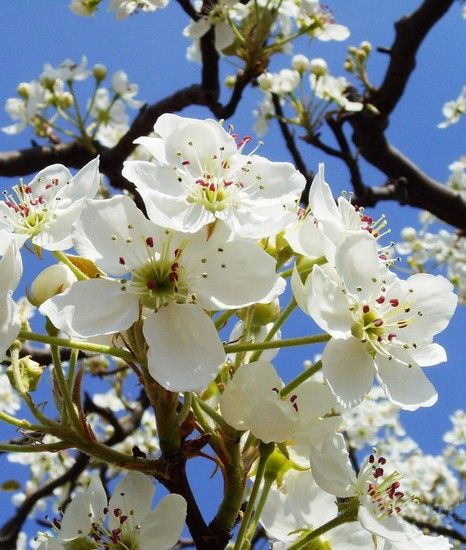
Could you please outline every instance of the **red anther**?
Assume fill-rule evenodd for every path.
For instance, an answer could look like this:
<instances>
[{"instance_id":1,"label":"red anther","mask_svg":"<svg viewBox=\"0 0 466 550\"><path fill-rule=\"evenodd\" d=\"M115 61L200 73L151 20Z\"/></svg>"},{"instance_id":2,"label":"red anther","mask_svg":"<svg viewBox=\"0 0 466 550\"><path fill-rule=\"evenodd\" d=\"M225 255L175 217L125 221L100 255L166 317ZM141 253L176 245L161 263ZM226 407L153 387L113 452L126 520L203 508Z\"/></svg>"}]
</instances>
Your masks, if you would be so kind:
<instances>
[{"instance_id":1,"label":"red anther","mask_svg":"<svg viewBox=\"0 0 466 550\"><path fill-rule=\"evenodd\" d=\"M190 163L190 162L189 160L186 160L182 161L182 164L183 166L191 164Z\"/></svg>"},{"instance_id":2,"label":"red anther","mask_svg":"<svg viewBox=\"0 0 466 550\"><path fill-rule=\"evenodd\" d=\"M375 231L377 232L373 232L374 239L375 237L376 239L379 235L379 232Z\"/></svg>"},{"instance_id":3,"label":"red anther","mask_svg":"<svg viewBox=\"0 0 466 550\"><path fill-rule=\"evenodd\" d=\"M400 513L401 512L401 508L399 507L395 507L395 511L396 513Z\"/></svg>"},{"instance_id":4,"label":"red anther","mask_svg":"<svg viewBox=\"0 0 466 550\"><path fill-rule=\"evenodd\" d=\"M385 299L385 297L383 296L379 296L375 301L379 304L380 304L384 303Z\"/></svg>"},{"instance_id":5,"label":"red anther","mask_svg":"<svg viewBox=\"0 0 466 550\"><path fill-rule=\"evenodd\" d=\"M157 288L157 284L156 281L152 280L148 280L146 283L147 288L150 290L155 290Z\"/></svg>"},{"instance_id":6,"label":"red anther","mask_svg":"<svg viewBox=\"0 0 466 550\"><path fill-rule=\"evenodd\" d=\"M198 179L194 181L198 184L199 184L204 187L208 187L206 186L210 185L201 178Z\"/></svg>"},{"instance_id":7,"label":"red anther","mask_svg":"<svg viewBox=\"0 0 466 550\"><path fill-rule=\"evenodd\" d=\"M382 336L378 336L377 339L378 342L382 342L383 340Z\"/></svg>"},{"instance_id":8,"label":"red anther","mask_svg":"<svg viewBox=\"0 0 466 550\"><path fill-rule=\"evenodd\" d=\"M169 280L172 282L174 282L178 281L178 275L175 271L171 272L169 276Z\"/></svg>"},{"instance_id":9,"label":"red anther","mask_svg":"<svg viewBox=\"0 0 466 550\"><path fill-rule=\"evenodd\" d=\"M389 302L392 307L397 307L399 304L399 300L397 298L393 298L392 300L391 298Z\"/></svg>"},{"instance_id":10,"label":"red anther","mask_svg":"<svg viewBox=\"0 0 466 550\"><path fill-rule=\"evenodd\" d=\"M392 341L395 337L396 339L396 334L394 333L390 333L387 338L388 338L389 341Z\"/></svg>"},{"instance_id":11,"label":"red anther","mask_svg":"<svg viewBox=\"0 0 466 550\"><path fill-rule=\"evenodd\" d=\"M386 459L384 457L380 457L378 460L378 463L382 465L384 465L386 463Z\"/></svg>"},{"instance_id":12,"label":"red anther","mask_svg":"<svg viewBox=\"0 0 466 550\"><path fill-rule=\"evenodd\" d=\"M59 179L57 178L53 178L52 180L52 184L54 185L58 185L59 183Z\"/></svg>"},{"instance_id":13,"label":"red anther","mask_svg":"<svg viewBox=\"0 0 466 550\"><path fill-rule=\"evenodd\" d=\"M295 411L298 412L298 407L297 403L292 403L292 405Z\"/></svg>"},{"instance_id":14,"label":"red anther","mask_svg":"<svg viewBox=\"0 0 466 550\"><path fill-rule=\"evenodd\" d=\"M371 227L367 226L363 228L363 229L367 230L371 235L373 231Z\"/></svg>"},{"instance_id":15,"label":"red anther","mask_svg":"<svg viewBox=\"0 0 466 550\"><path fill-rule=\"evenodd\" d=\"M387 256L385 254L381 254L380 256L379 254L379 259L384 260L384 261L387 260Z\"/></svg>"},{"instance_id":16,"label":"red anther","mask_svg":"<svg viewBox=\"0 0 466 550\"><path fill-rule=\"evenodd\" d=\"M125 257L119 257L119 262L121 265L125 265L126 263L125 259L123 258Z\"/></svg>"},{"instance_id":17,"label":"red anther","mask_svg":"<svg viewBox=\"0 0 466 550\"><path fill-rule=\"evenodd\" d=\"M290 399L291 403L294 403L298 396L295 394L291 396Z\"/></svg>"},{"instance_id":18,"label":"red anther","mask_svg":"<svg viewBox=\"0 0 466 550\"><path fill-rule=\"evenodd\" d=\"M227 187L233 184L235 182L231 180L232 181L224 181L224 187Z\"/></svg>"},{"instance_id":19,"label":"red anther","mask_svg":"<svg viewBox=\"0 0 466 550\"><path fill-rule=\"evenodd\" d=\"M40 204L44 204L45 202L45 200L43 196L41 194L38 198L39 205Z\"/></svg>"},{"instance_id":20,"label":"red anther","mask_svg":"<svg viewBox=\"0 0 466 550\"><path fill-rule=\"evenodd\" d=\"M209 190L213 192L217 190L217 186L213 183L212 182L209 186Z\"/></svg>"},{"instance_id":21,"label":"red anther","mask_svg":"<svg viewBox=\"0 0 466 550\"><path fill-rule=\"evenodd\" d=\"M383 476L384 472L383 468L382 468L378 467L380 468L376 468L374 472L374 477L377 478L378 478Z\"/></svg>"},{"instance_id":22,"label":"red anther","mask_svg":"<svg viewBox=\"0 0 466 550\"><path fill-rule=\"evenodd\" d=\"M274 387L273 386L272 391L275 391L278 395L280 393L278 389L279 388Z\"/></svg>"},{"instance_id":23,"label":"red anther","mask_svg":"<svg viewBox=\"0 0 466 550\"><path fill-rule=\"evenodd\" d=\"M392 483L391 488L395 490L396 489L400 487L400 482L397 481Z\"/></svg>"},{"instance_id":24,"label":"red anther","mask_svg":"<svg viewBox=\"0 0 466 550\"><path fill-rule=\"evenodd\" d=\"M238 134L236 133L232 133L231 136L234 137L232 138L236 140L238 138Z\"/></svg>"},{"instance_id":25,"label":"red anther","mask_svg":"<svg viewBox=\"0 0 466 550\"><path fill-rule=\"evenodd\" d=\"M120 508L116 508L113 511L113 515L114 513L115 517L119 517L120 516L122 511L121 510Z\"/></svg>"},{"instance_id":26,"label":"red anther","mask_svg":"<svg viewBox=\"0 0 466 550\"><path fill-rule=\"evenodd\" d=\"M366 215L364 215L361 217L361 221L366 222L370 224L374 221L373 220L370 216Z\"/></svg>"},{"instance_id":27,"label":"red anther","mask_svg":"<svg viewBox=\"0 0 466 550\"><path fill-rule=\"evenodd\" d=\"M145 241L147 246L151 248L153 248L154 244L154 241L152 237L147 237Z\"/></svg>"},{"instance_id":28,"label":"red anther","mask_svg":"<svg viewBox=\"0 0 466 550\"><path fill-rule=\"evenodd\" d=\"M123 514L120 518L120 524L126 523L125 522L128 518L128 516L124 515Z\"/></svg>"},{"instance_id":29,"label":"red anther","mask_svg":"<svg viewBox=\"0 0 466 550\"><path fill-rule=\"evenodd\" d=\"M108 507L104 507L103 512L106 516L107 515L109 510Z\"/></svg>"},{"instance_id":30,"label":"red anther","mask_svg":"<svg viewBox=\"0 0 466 550\"><path fill-rule=\"evenodd\" d=\"M181 249L177 249L179 248L175 249L174 254L174 255L176 258L179 257L180 253L181 255Z\"/></svg>"},{"instance_id":31,"label":"red anther","mask_svg":"<svg viewBox=\"0 0 466 550\"><path fill-rule=\"evenodd\" d=\"M174 271L176 271L178 269L179 265L177 262L174 262L171 266L171 270Z\"/></svg>"},{"instance_id":32,"label":"red anther","mask_svg":"<svg viewBox=\"0 0 466 550\"><path fill-rule=\"evenodd\" d=\"M246 144L252 140L252 137L250 136L245 136L239 141L238 145L240 146Z\"/></svg>"},{"instance_id":33,"label":"red anther","mask_svg":"<svg viewBox=\"0 0 466 550\"><path fill-rule=\"evenodd\" d=\"M399 492L395 492L394 495L397 499L400 499L404 497L404 493L400 491Z\"/></svg>"},{"instance_id":34,"label":"red anther","mask_svg":"<svg viewBox=\"0 0 466 550\"><path fill-rule=\"evenodd\" d=\"M45 187L46 191L47 190L53 187L53 185L51 184L47 184Z\"/></svg>"},{"instance_id":35,"label":"red anther","mask_svg":"<svg viewBox=\"0 0 466 550\"><path fill-rule=\"evenodd\" d=\"M23 192L29 194L33 193L32 192L32 188L29 186L24 186L23 188Z\"/></svg>"},{"instance_id":36,"label":"red anther","mask_svg":"<svg viewBox=\"0 0 466 550\"><path fill-rule=\"evenodd\" d=\"M30 202L31 206L35 206L39 203L39 199L31 199Z\"/></svg>"},{"instance_id":37,"label":"red anther","mask_svg":"<svg viewBox=\"0 0 466 550\"><path fill-rule=\"evenodd\" d=\"M369 304L368 306L367 304L363 306L363 313L368 313L370 309Z\"/></svg>"},{"instance_id":38,"label":"red anther","mask_svg":"<svg viewBox=\"0 0 466 550\"><path fill-rule=\"evenodd\" d=\"M371 464L375 462L375 458L373 454L372 453L369 457L369 463L371 463Z\"/></svg>"},{"instance_id":39,"label":"red anther","mask_svg":"<svg viewBox=\"0 0 466 550\"><path fill-rule=\"evenodd\" d=\"M383 325L383 319L382 319L378 318L380 319L376 319L373 323L375 327L379 327Z\"/></svg>"}]
</instances>

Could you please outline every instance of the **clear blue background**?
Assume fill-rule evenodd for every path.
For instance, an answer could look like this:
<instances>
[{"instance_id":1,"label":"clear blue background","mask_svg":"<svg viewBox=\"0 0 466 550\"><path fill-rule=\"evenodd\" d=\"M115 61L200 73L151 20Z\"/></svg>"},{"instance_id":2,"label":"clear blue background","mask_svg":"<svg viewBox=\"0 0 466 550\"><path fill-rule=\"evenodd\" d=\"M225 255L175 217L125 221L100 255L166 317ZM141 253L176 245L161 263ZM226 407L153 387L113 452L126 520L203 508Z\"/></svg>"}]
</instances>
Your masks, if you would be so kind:
<instances>
[{"instance_id":1,"label":"clear blue background","mask_svg":"<svg viewBox=\"0 0 466 550\"><path fill-rule=\"evenodd\" d=\"M103 8L92 18L76 17L69 11L66 1L23 0L19 2L2 2L0 8L0 26L4 52L0 59L0 105L16 94L17 83L38 78L46 61L56 66L68 56L78 61L84 53L91 64L104 63L111 74L119 69L126 70L131 81L140 84L139 98L151 103L199 80L199 65L185 61L185 48L191 43L180 35L189 18L173 0L166 9L152 14L139 14L119 23ZM401 102L393 115L387 133L391 142L429 174L440 181L447 181L449 164L464 154L464 121L446 130L438 130L436 125L442 119L441 108L444 102L457 97L465 77L464 36L466 21L461 17L461 5L457 3L428 36L418 57L418 64ZM439 392L439 401L434 407L402 415L409 434L420 443L427 453L439 453L443 447L442 435L450 426L448 415L465 405L464 346L466 312L461 306L447 330L437 340L448 349L449 363L429 369L427 373ZM300 40L294 52L326 59L333 74L343 74L342 65L347 47L368 39L375 46L390 46L394 35L393 22L402 15L416 8L420 2L411 0L388 2L384 0L335 0L330 6L338 22L346 25L353 31L350 39L343 43L325 43ZM344 166L313 149L303 146L302 151L309 168L316 170L318 162L325 161L327 179L336 194L351 186ZM418 213L410 208L386 203L374 210L375 218L384 211L388 217L394 240L398 239L400 229L407 225L417 226ZM232 121L240 135L251 133L253 121L251 112L261 97L257 90L248 89ZM276 362L283 377L287 379L300 371L303 359L312 358L319 347L281 352ZM206 474L195 462L191 466L199 480L195 487L202 508L209 518L215 508ZM260 154L275 160L290 160L276 127L272 125ZM32 134L27 131L17 136L10 136L0 133L0 152L29 147ZM300 335L316 331L308 318L296 312L283 336ZM388 62L388 56L374 52L368 67L372 84L378 85ZM370 185L382 184L386 178L362 160L364 179ZM1 456L0 482L22 474ZM0 494L0 524L12 513L8 494ZM43 266L26 253L24 259L29 281ZM185 110L183 114L201 117L211 116L206 109L197 107ZM222 76L234 73L234 68L227 61L222 63ZM287 66L289 61L285 59L272 63L272 70ZM0 126L10 125L10 118L0 114ZM8 188L14 183L3 178L0 188ZM2 430L3 440L12 437L12 430ZM228 100L228 91L224 91L222 99Z\"/></svg>"}]
</instances>

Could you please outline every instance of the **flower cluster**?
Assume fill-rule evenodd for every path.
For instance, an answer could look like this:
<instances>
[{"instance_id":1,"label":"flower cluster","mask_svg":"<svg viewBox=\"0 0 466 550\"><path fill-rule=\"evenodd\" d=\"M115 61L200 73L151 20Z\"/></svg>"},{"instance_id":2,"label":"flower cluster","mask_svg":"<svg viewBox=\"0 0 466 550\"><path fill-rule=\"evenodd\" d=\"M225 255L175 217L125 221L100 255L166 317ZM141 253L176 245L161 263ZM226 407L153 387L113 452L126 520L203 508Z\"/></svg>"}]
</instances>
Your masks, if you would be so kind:
<instances>
[{"instance_id":1,"label":"flower cluster","mask_svg":"<svg viewBox=\"0 0 466 550\"><path fill-rule=\"evenodd\" d=\"M451 283L443 277L419 272L402 281L391 268L390 249L380 242L386 231L385 217L375 220L342 195L335 203L321 164L310 191L306 210L299 205L306 180L289 162L275 162L257 154L249 136L241 137L218 122L163 114L156 122L153 135L136 140L152 160L126 160L122 175L134 184L145 206L147 218L128 195L96 199L100 178L97 157L72 176L64 166L52 165L6 194L0 209L2 305L0 353L8 363L9 380L36 418L44 423L52 438L29 444L34 453L38 444L56 453L74 446L105 461L105 452L110 452L110 476L122 465L163 476L173 449L189 458L200 453L197 440L188 438L195 430L210 441L223 468L232 441L243 463L243 492L248 474L256 477L238 537L238 545L261 518L270 536L299 549L317 535L311 530L338 527L328 538L337 549L350 523L353 535L364 542L373 536L393 550L432 542L402 520L402 510L414 500L400 488L400 474L384 467L388 456L370 455L357 476L351 467L342 429L354 440L376 441L382 426L403 435L397 424L398 406L407 410L434 405L438 395L421 368L446 361L446 351L432 340L447 326L458 302ZM166 497L155 512L149 512L154 490L144 473L135 472L120 481L109 503L97 476L73 498L61 517L55 518L56 537L42 537L39 550L82 548L135 549L169 548L177 542L186 515L186 501L176 493ZM60 263L44 270L32 284L28 297L46 319L46 336L32 333L12 295L22 278L21 251L30 246L37 255L50 251ZM48 421L30 398L44 369L19 354L22 340L42 341L51 345L53 397L62 422ZM293 380L284 381L271 362L277 348L325 342L321 359L309 365ZM101 395L94 390L82 403L81 389L88 375L107 372L110 363L101 354L119 357L110 391ZM281 339L281 327L297 305L325 332L312 335L310 319L304 337ZM139 398L123 396L124 377L134 375L142 388ZM77 367L77 351L71 352L69 363L62 363L57 346L94 353ZM82 77L84 67L60 67L66 81ZM56 458L37 467L37 485L45 479ZM316 496L310 510L303 510L303 486ZM280 302L290 277L292 297L286 308ZM126 75L116 74L114 88L128 89ZM443 487L454 487L439 463L435 479L448 479ZM1 413L16 426L34 426ZM306 59L294 59L299 78ZM446 548L444 538L434 540L435 548ZM345 499L345 505L335 508L334 496ZM456 491L450 491L449 508L456 502ZM127 433L122 427L132 422L137 427ZM426 475L422 495L433 481ZM52 68L47 68L50 78L59 78ZM433 466L425 456L423 470ZM443 505L435 497L426 504ZM155 413L144 411L150 401ZM347 411L364 402L358 412ZM254 501L261 486L262 498ZM133 101L133 89L125 100Z\"/></svg>"},{"instance_id":2,"label":"flower cluster","mask_svg":"<svg viewBox=\"0 0 466 550\"><path fill-rule=\"evenodd\" d=\"M258 83L264 95L261 103L255 112L255 130L258 135L264 135L268 128L268 121L277 116L272 100L272 94L277 96L283 106L289 106L293 112L287 118L288 122L303 128L309 135L313 135L322 123L325 113L332 108L339 108L351 112L362 110L363 104L358 101L350 100L348 96L350 85L344 76L336 77L329 73L327 64L323 58L310 59L301 54L296 54L291 61L291 68L282 69L277 73L266 72L258 77Z\"/></svg>"},{"instance_id":3,"label":"flower cluster","mask_svg":"<svg viewBox=\"0 0 466 550\"><path fill-rule=\"evenodd\" d=\"M100 86L108 74L105 65L98 64L89 69L87 60L84 55L78 63L71 59L64 59L57 68L46 62L38 80L20 83L17 90L19 98L8 98L4 109L15 122L11 125L1 128L7 134L18 134L30 125L38 137L45 138L54 143L59 143L62 135L66 137L80 137L85 140L95 139L105 146L111 147L116 144L129 128L129 118L125 107L136 109L142 106L142 102L134 98L138 91L138 85L129 82L126 72L119 70L112 76L111 88ZM85 81L93 76L94 89L84 111L79 105L75 91L75 83Z\"/></svg>"}]
</instances>

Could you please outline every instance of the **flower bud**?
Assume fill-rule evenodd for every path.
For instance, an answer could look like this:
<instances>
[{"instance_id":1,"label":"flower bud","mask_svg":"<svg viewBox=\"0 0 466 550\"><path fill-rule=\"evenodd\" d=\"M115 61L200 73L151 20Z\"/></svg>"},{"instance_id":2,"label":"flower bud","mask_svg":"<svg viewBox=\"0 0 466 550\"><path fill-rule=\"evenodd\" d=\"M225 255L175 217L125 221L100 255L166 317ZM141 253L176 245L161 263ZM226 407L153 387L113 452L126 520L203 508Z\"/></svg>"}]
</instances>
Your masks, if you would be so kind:
<instances>
[{"instance_id":1,"label":"flower bud","mask_svg":"<svg viewBox=\"0 0 466 550\"><path fill-rule=\"evenodd\" d=\"M372 47L371 43L367 41L363 41L362 43L361 41L360 48L363 50L368 54L372 49Z\"/></svg>"},{"instance_id":2,"label":"flower bud","mask_svg":"<svg viewBox=\"0 0 466 550\"><path fill-rule=\"evenodd\" d=\"M310 66L310 61L305 55L301 54L298 54L292 57L292 67L297 71L302 74L305 71L309 70Z\"/></svg>"},{"instance_id":3,"label":"flower bud","mask_svg":"<svg viewBox=\"0 0 466 550\"><path fill-rule=\"evenodd\" d=\"M92 73L97 82L99 83L104 80L107 74L107 69L105 65L101 64L95 64L92 69Z\"/></svg>"},{"instance_id":4,"label":"flower bud","mask_svg":"<svg viewBox=\"0 0 466 550\"><path fill-rule=\"evenodd\" d=\"M324 59L320 58L315 58L310 61L310 72L316 76L322 76L326 75L328 71L328 67L326 62Z\"/></svg>"},{"instance_id":5,"label":"flower bud","mask_svg":"<svg viewBox=\"0 0 466 550\"><path fill-rule=\"evenodd\" d=\"M17 90L18 95L25 99L28 99L29 95L30 88L30 84L25 82L23 82L18 85Z\"/></svg>"},{"instance_id":6,"label":"flower bud","mask_svg":"<svg viewBox=\"0 0 466 550\"><path fill-rule=\"evenodd\" d=\"M22 385L22 390L28 392L32 392L36 390L39 382L44 370L40 365L29 356L19 359L19 374ZM13 370L14 366L10 365L5 371L12 387L19 390L16 386Z\"/></svg>"},{"instance_id":7,"label":"flower bud","mask_svg":"<svg viewBox=\"0 0 466 550\"><path fill-rule=\"evenodd\" d=\"M70 269L65 264L56 264L44 269L34 280L31 286L31 292L28 297L33 304L39 306L48 299L63 292L73 284L77 279Z\"/></svg>"},{"instance_id":8,"label":"flower bud","mask_svg":"<svg viewBox=\"0 0 466 550\"><path fill-rule=\"evenodd\" d=\"M252 328L257 327L264 326L275 321L279 317L280 313L279 301L275 299L275 301L267 304L263 304L259 303L255 305L251 323ZM245 321L248 308L243 308L237 311L237 316L243 321Z\"/></svg>"},{"instance_id":9,"label":"flower bud","mask_svg":"<svg viewBox=\"0 0 466 550\"><path fill-rule=\"evenodd\" d=\"M230 75L226 77L224 81L226 87L230 89L231 89L235 86L237 79L235 75Z\"/></svg>"},{"instance_id":10,"label":"flower bud","mask_svg":"<svg viewBox=\"0 0 466 550\"><path fill-rule=\"evenodd\" d=\"M344 62L343 66L344 70L348 71L349 72L353 72L354 68L352 61L350 59L346 59Z\"/></svg>"},{"instance_id":11,"label":"flower bud","mask_svg":"<svg viewBox=\"0 0 466 550\"><path fill-rule=\"evenodd\" d=\"M259 85L262 90L267 91L271 89L273 81L273 76L270 72L265 72L260 75L257 79L257 81Z\"/></svg>"},{"instance_id":12,"label":"flower bud","mask_svg":"<svg viewBox=\"0 0 466 550\"><path fill-rule=\"evenodd\" d=\"M57 96L58 105L63 109L66 109L73 105L74 101L72 94L68 92L64 92Z\"/></svg>"},{"instance_id":13,"label":"flower bud","mask_svg":"<svg viewBox=\"0 0 466 550\"><path fill-rule=\"evenodd\" d=\"M404 227L401 232L401 236L403 240L408 242L413 241L416 239L417 235L417 231L412 227Z\"/></svg>"}]
</instances>

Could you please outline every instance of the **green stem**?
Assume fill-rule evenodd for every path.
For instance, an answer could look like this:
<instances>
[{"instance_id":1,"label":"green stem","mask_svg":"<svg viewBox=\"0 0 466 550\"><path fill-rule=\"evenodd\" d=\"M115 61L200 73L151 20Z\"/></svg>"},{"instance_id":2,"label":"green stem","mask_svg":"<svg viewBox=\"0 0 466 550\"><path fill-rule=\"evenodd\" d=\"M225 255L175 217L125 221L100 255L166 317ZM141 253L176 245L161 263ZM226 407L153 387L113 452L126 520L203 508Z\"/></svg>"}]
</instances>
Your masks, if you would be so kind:
<instances>
[{"instance_id":1,"label":"green stem","mask_svg":"<svg viewBox=\"0 0 466 550\"><path fill-rule=\"evenodd\" d=\"M267 461L270 455L274 451L275 444L271 443L267 444L261 443L260 448L260 454L258 466L252 489L249 498L244 515L233 550L244 550L250 546L249 542L246 538L246 534L248 530L254 511L257 498L264 476Z\"/></svg>"},{"instance_id":2,"label":"green stem","mask_svg":"<svg viewBox=\"0 0 466 550\"><path fill-rule=\"evenodd\" d=\"M5 452L20 452L28 453L51 452L55 452L73 447L72 443L60 442L55 442L57 443L43 444L26 445L18 444L14 444L0 443L0 451Z\"/></svg>"},{"instance_id":3,"label":"green stem","mask_svg":"<svg viewBox=\"0 0 466 550\"><path fill-rule=\"evenodd\" d=\"M313 376L317 372L322 368L322 362L319 360L311 367L307 369L286 385L284 386L280 392L280 397L285 397L295 389L301 384Z\"/></svg>"},{"instance_id":4,"label":"green stem","mask_svg":"<svg viewBox=\"0 0 466 550\"><path fill-rule=\"evenodd\" d=\"M31 424L30 422L25 419L18 419L12 416L5 412L0 411L0 420L17 427L23 429L34 431L42 431L46 428L44 426Z\"/></svg>"},{"instance_id":5,"label":"green stem","mask_svg":"<svg viewBox=\"0 0 466 550\"><path fill-rule=\"evenodd\" d=\"M70 391L63 372L58 346L52 345L51 347L52 359L54 367L54 372L64 403L64 408L68 415L78 435L82 435L82 427L74 405L72 399ZM63 420L65 422L65 414Z\"/></svg>"},{"instance_id":6,"label":"green stem","mask_svg":"<svg viewBox=\"0 0 466 550\"><path fill-rule=\"evenodd\" d=\"M193 395L193 403L195 402L201 409L204 412L220 427L223 429L230 430L231 428L225 421L222 416L218 413L206 403L202 400L197 397L198 396Z\"/></svg>"},{"instance_id":7,"label":"green stem","mask_svg":"<svg viewBox=\"0 0 466 550\"><path fill-rule=\"evenodd\" d=\"M226 353L234 353L240 351L245 351L260 350L290 347L318 343L326 342L332 338L329 334L322 334L300 337L286 339L270 342L258 342L243 344L226 344L224 347Z\"/></svg>"},{"instance_id":8,"label":"green stem","mask_svg":"<svg viewBox=\"0 0 466 550\"><path fill-rule=\"evenodd\" d=\"M233 316L236 310L226 310L220 315L215 319L214 323L217 330L223 328L230 318L232 316Z\"/></svg>"},{"instance_id":9,"label":"green stem","mask_svg":"<svg viewBox=\"0 0 466 550\"><path fill-rule=\"evenodd\" d=\"M322 256L317 258L309 263L306 263L303 267L296 266L300 275L305 275L311 272L315 265L322 265L327 263L327 260L325 256ZM282 271L278 274L284 278L289 278L292 274L295 267Z\"/></svg>"},{"instance_id":10,"label":"green stem","mask_svg":"<svg viewBox=\"0 0 466 550\"><path fill-rule=\"evenodd\" d=\"M10 349L11 366L12 368L14 384L15 388L21 396L24 396L27 392L21 377L19 360L19 356L21 345L20 340L15 340Z\"/></svg>"},{"instance_id":11,"label":"green stem","mask_svg":"<svg viewBox=\"0 0 466 550\"><path fill-rule=\"evenodd\" d=\"M246 534L246 540L251 540L253 536L260 518L262 512L266 502L272 485L275 479L267 479L266 477L259 500L255 509L254 515Z\"/></svg>"},{"instance_id":12,"label":"green stem","mask_svg":"<svg viewBox=\"0 0 466 550\"><path fill-rule=\"evenodd\" d=\"M71 352L67 377L66 379L68 388L70 393L72 392L75 371L77 359L78 358L79 350L73 349Z\"/></svg>"},{"instance_id":13,"label":"green stem","mask_svg":"<svg viewBox=\"0 0 466 550\"><path fill-rule=\"evenodd\" d=\"M309 534L288 547L288 550L298 550L305 549L309 543L334 528L347 522L354 521L354 514L343 514L331 520Z\"/></svg>"},{"instance_id":14,"label":"green stem","mask_svg":"<svg viewBox=\"0 0 466 550\"><path fill-rule=\"evenodd\" d=\"M192 393L190 392L184 392L184 399L183 404L179 412L178 413L177 420L180 426L184 421L185 421L191 409L192 399Z\"/></svg>"},{"instance_id":15,"label":"green stem","mask_svg":"<svg viewBox=\"0 0 466 550\"><path fill-rule=\"evenodd\" d=\"M262 342L263 343L270 342L273 337L284 323L295 308L297 304L294 298L292 298L286 308L281 312L280 316L276 320L268 333ZM250 362L256 361L261 357L262 350L258 350L251 355Z\"/></svg>"},{"instance_id":16,"label":"green stem","mask_svg":"<svg viewBox=\"0 0 466 550\"><path fill-rule=\"evenodd\" d=\"M82 341L56 337L34 333L30 331L21 330L19 334L18 339L25 340L35 341L58 346L100 354L110 355L124 360L132 363L135 359L133 355L129 352L105 345L91 343Z\"/></svg>"}]
</instances>

